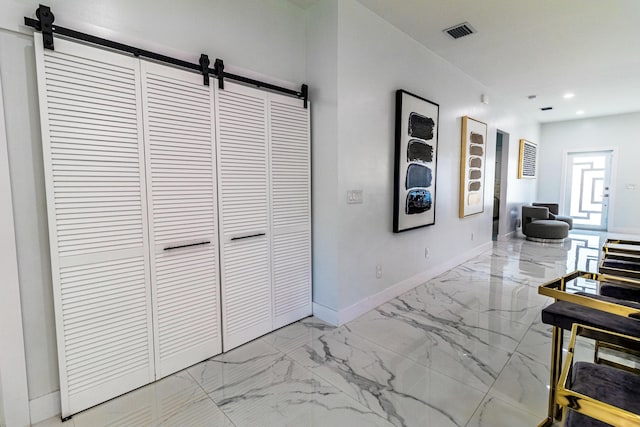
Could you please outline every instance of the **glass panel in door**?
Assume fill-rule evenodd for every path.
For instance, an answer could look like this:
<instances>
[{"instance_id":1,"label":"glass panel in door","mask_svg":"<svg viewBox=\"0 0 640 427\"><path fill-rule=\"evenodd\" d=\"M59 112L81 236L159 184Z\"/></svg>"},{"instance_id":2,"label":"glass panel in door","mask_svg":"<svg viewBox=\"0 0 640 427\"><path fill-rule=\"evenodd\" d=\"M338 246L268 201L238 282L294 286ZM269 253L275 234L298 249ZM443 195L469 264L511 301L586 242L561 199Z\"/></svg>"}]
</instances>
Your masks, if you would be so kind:
<instances>
[{"instance_id":1,"label":"glass panel in door","mask_svg":"<svg viewBox=\"0 0 640 427\"><path fill-rule=\"evenodd\" d=\"M610 189L610 175L612 151L596 151L594 152L576 152L567 154L565 209L566 213L573 218L574 228L583 229L606 230L608 218L608 204Z\"/></svg>"}]
</instances>

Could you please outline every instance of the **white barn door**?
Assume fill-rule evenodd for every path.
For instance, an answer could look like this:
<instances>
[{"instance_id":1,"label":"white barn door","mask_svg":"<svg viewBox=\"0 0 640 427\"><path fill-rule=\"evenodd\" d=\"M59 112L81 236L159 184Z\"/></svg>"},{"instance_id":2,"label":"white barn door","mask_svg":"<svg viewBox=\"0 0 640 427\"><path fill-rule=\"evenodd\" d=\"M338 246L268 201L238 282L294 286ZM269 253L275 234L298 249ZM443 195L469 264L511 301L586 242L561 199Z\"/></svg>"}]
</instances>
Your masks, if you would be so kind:
<instances>
[{"instance_id":1,"label":"white barn door","mask_svg":"<svg viewBox=\"0 0 640 427\"><path fill-rule=\"evenodd\" d=\"M309 109L304 109L302 100L273 94L269 94L270 161L272 206L272 254L274 313L274 330L312 314L311 275L311 206Z\"/></svg>"},{"instance_id":2,"label":"white barn door","mask_svg":"<svg viewBox=\"0 0 640 427\"><path fill-rule=\"evenodd\" d=\"M270 246L270 211L267 112L267 93L225 81L225 90L216 89L217 139L219 152L218 163L222 288L223 345L226 351L271 331L272 327L272 300Z\"/></svg>"},{"instance_id":3,"label":"white barn door","mask_svg":"<svg viewBox=\"0 0 640 427\"><path fill-rule=\"evenodd\" d=\"M203 85L203 77L198 74L142 60L143 105L151 251L151 277L154 310L156 370L158 379L222 352L221 347L216 191L214 112L212 87Z\"/></svg>"},{"instance_id":4,"label":"white barn door","mask_svg":"<svg viewBox=\"0 0 640 427\"><path fill-rule=\"evenodd\" d=\"M146 222L146 201L139 61L133 58L63 40L56 39L55 51L43 49L41 35L36 32L35 36L52 270L63 418L148 383L154 379L151 302L149 283L148 240Z\"/></svg>"}]
</instances>

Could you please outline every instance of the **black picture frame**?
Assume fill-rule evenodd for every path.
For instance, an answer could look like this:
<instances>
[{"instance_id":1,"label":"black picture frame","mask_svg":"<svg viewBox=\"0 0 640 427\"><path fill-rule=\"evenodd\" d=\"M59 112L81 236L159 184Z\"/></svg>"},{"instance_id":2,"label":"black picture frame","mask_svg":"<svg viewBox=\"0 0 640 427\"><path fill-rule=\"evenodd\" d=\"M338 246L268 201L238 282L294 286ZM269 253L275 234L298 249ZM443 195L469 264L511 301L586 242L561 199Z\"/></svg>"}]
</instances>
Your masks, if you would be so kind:
<instances>
[{"instance_id":1,"label":"black picture frame","mask_svg":"<svg viewBox=\"0 0 640 427\"><path fill-rule=\"evenodd\" d=\"M401 89L396 91L395 145L393 233L398 233L428 226L435 224L436 191L437 175L437 158L439 119L439 104Z\"/></svg>"}]
</instances>

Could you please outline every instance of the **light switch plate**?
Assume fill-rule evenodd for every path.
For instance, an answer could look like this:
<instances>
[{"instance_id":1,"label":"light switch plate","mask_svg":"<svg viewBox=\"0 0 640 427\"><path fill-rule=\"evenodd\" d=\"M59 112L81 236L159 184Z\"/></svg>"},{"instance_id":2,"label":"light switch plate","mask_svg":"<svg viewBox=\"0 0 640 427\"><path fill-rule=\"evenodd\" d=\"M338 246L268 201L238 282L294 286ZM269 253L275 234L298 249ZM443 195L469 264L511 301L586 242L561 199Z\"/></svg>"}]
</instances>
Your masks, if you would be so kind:
<instances>
[{"instance_id":1,"label":"light switch plate","mask_svg":"<svg viewBox=\"0 0 640 427\"><path fill-rule=\"evenodd\" d=\"M363 202L363 190L350 190L348 191L347 192L347 203L350 204L362 204Z\"/></svg>"}]
</instances>

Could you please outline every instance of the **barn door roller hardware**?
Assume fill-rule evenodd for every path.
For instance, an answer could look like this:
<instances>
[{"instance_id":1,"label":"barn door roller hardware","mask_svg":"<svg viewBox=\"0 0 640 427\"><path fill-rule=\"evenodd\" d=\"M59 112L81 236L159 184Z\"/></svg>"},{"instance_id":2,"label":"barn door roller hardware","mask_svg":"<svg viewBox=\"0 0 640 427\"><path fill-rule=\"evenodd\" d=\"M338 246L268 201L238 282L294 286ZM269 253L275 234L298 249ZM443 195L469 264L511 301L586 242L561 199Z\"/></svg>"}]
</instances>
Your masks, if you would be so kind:
<instances>
[{"instance_id":1,"label":"barn door roller hardware","mask_svg":"<svg viewBox=\"0 0 640 427\"><path fill-rule=\"evenodd\" d=\"M308 107L308 88L306 84L302 85L300 91L290 89L224 71L224 61L220 59L215 59L214 68L209 68L210 62L208 55L202 53L197 64L153 52L143 49L62 27L54 24L55 17L48 6L40 5L35 14L38 19L24 18L25 25L42 32L43 44L46 49L54 50L54 34L69 38L80 40L93 44L128 53L138 57L143 57L191 70L203 74L203 85L209 85L209 74L217 77L220 90L224 88L224 78L250 85L299 98L304 100L304 108Z\"/></svg>"}]
</instances>

